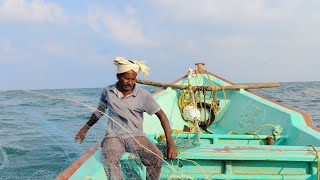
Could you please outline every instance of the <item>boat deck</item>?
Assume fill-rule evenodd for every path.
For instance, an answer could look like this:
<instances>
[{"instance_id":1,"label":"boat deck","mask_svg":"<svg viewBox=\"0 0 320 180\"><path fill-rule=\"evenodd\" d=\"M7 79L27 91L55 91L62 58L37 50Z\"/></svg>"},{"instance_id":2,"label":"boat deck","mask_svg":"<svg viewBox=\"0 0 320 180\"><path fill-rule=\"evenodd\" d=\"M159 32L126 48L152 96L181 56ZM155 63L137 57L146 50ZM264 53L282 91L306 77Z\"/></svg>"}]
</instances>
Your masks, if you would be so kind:
<instances>
[{"instance_id":1,"label":"boat deck","mask_svg":"<svg viewBox=\"0 0 320 180\"><path fill-rule=\"evenodd\" d=\"M297 146L261 145L256 144L261 143L260 139L253 135L238 135L212 134L201 134L201 145L181 152L176 161L167 160L163 163L161 179L175 178L192 179L191 177L197 177L197 179L306 179L317 176L317 159L314 151L311 147ZM106 179L104 170L101 161L101 148L98 148L94 155L87 160L87 163L80 167L82 170L78 171L79 173L73 175L70 179L82 179L85 177L91 177L94 179ZM128 171L130 172L130 178L134 174L142 179L145 177L145 167L136 165L134 159L137 157L125 152L121 160L121 165L125 166L126 172L124 172L125 176ZM188 136L185 134L179 134L178 138L194 138L195 134ZM285 141L286 136L280 136L278 142ZM157 142L150 134L149 138L154 142ZM268 136L259 135L261 139ZM87 176L85 172L91 172ZM317 150L320 151L319 147Z\"/></svg>"}]
</instances>

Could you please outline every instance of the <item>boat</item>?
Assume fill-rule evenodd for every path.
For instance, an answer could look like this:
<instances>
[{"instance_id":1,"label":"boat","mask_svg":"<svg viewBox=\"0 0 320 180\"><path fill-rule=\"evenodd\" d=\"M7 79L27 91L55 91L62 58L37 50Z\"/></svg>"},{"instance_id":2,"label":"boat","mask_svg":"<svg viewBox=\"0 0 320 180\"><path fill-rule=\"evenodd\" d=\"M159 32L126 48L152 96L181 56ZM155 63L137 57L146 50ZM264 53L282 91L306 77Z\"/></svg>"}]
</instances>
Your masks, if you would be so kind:
<instances>
[{"instance_id":1,"label":"boat","mask_svg":"<svg viewBox=\"0 0 320 180\"><path fill-rule=\"evenodd\" d=\"M193 75L188 74L167 85L162 84L160 89L153 93L154 97L168 117L172 130L172 135L180 152L176 160L164 160L161 172L161 179L300 179L319 179L319 173L320 129L313 125L311 116L307 113L263 96L239 85L236 89L229 88L237 85L204 69L204 63L196 63L197 67ZM83 179L92 179L96 180L107 179L101 160L101 150L100 143L97 143L56 178L76 180ZM145 114L144 130L150 140L160 147L163 136L163 130L157 117ZM145 167L134 163L135 156L126 152L121 159L121 168L131 168L129 176L123 169L126 179L146 179ZM190 105L200 111L200 118L192 120L188 119L188 113L184 114L184 108ZM189 105L184 103L188 101Z\"/></svg>"}]
</instances>

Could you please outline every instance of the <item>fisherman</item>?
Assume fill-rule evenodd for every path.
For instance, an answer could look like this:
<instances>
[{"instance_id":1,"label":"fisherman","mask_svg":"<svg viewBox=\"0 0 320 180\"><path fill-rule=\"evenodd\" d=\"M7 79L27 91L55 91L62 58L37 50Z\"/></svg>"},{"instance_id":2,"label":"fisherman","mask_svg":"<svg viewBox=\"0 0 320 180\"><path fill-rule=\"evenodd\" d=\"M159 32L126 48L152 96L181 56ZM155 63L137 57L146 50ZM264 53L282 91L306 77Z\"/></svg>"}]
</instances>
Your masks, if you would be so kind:
<instances>
[{"instance_id":1,"label":"fisherman","mask_svg":"<svg viewBox=\"0 0 320 180\"><path fill-rule=\"evenodd\" d=\"M120 166L120 158L125 151L131 152L140 157L141 161L146 167L147 174L146 175L147 179L159 179L160 177L163 156L161 152L146 136L143 132L143 113L146 112L150 115L156 114L160 121L167 140L166 153L166 157L169 159L175 159L177 156L177 150L171 135L170 125L166 115L149 92L136 86L136 77L138 72L142 71L143 75L148 75L149 68L145 65L143 61L131 61L121 57L116 57L113 62L117 67L117 77L118 81L114 84L105 87L100 98L100 102L98 108L92 115L87 123L82 127L77 135L76 134L75 140L82 144L87 132L103 115L107 111L108 118L106 135L101 145L102 147L102 158L104 163L104 167L108 179L124 179Z\"/></svg>"}]
</instances>

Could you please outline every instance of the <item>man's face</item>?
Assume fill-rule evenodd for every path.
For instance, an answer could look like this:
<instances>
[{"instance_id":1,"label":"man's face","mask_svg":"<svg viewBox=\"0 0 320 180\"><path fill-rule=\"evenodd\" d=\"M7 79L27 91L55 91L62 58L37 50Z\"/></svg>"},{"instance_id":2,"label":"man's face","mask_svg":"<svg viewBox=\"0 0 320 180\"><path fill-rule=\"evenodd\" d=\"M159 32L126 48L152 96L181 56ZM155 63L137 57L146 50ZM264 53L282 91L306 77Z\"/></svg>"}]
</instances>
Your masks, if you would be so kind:
<instances>
[{"instance_id":1,"label":"man's face","mask_svg":"<svg viewBox=\"0 0 320 180\"><path fill-rule=\"evenodd\" d=\"M137 73L131 70L131 71L126 72L119 74L117 74L118 82L118 87L120 91L128 91L132 90L136 82L136 79Z\"/></svg>"}]
</instances>

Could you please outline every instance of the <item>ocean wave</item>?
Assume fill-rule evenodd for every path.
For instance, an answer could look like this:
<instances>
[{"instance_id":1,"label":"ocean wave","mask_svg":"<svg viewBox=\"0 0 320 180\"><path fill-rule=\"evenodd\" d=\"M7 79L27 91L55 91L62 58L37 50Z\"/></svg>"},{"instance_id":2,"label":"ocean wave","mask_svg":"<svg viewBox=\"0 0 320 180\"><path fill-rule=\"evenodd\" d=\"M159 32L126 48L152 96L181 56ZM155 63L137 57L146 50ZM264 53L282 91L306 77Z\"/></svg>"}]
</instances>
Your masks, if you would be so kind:
<instances>
[{"instance_id":1,"label":"ocean wave","mask_svg":"<svg viewBox=\"0 0 320 180\"><path fill-rule=\"evenodd\" d=\"M27 154L30 150L22 149L13 147L9 147L3 146L2 149L6 154L7 155L14 155L18 156Z\"/></svg>"},{"instance_id":2,"label":"ocean wave","mask_svg":"<svg viewBox=\"0 0 320 180\"><path fill-rule=\"evenodd\" d=\"M7 165L9 163L6 152L0 145L0 170L4 169Z\"/></svg>"}]
</instances>

